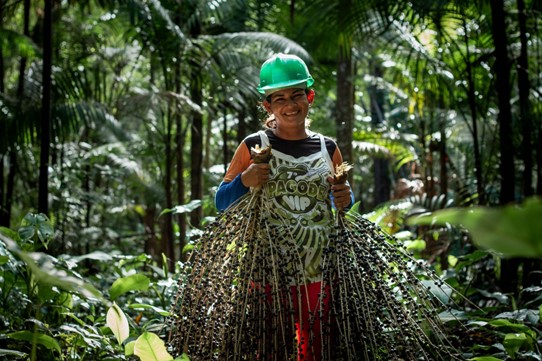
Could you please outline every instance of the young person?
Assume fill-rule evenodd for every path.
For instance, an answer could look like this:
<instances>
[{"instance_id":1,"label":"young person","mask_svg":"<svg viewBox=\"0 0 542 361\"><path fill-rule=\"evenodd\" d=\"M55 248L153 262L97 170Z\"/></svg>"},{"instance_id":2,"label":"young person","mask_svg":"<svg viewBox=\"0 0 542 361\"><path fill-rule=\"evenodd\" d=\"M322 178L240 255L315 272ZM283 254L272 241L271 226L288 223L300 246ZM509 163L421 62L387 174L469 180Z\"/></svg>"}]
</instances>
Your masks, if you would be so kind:
<instances>
[{"instance_id":1,"label":"young person","mask_svg":"<svg viewBox=\"0 0 542 361\"><path fill-rule=\"evenodd\" d=\"M322 274L321 263L324 249L328 242L329 235L333 233L334 221L332 207L341 210L350 206L354 199L348 183L334 184L332 175L336 166L343 163L342 155L335 141L308 129L308 113L316 95L311 88L314 81L302 59L294 55L277 54L266 61L261 68L258 90L264 98L263 105L269 116L265 123L265 130L249 135L238 147L231 161L227 172L216 193L215 201L218 209L222 212L252 188L261 187L265 197L271 201L273 211L269 213L268 223L279 226L277 239L288 238L301 248L300 255L304 266L303 275L307 283L302 285L292 284L290 290L295 310L295 334L298 344L298 360L321 360L321 317L315 314L321 309ZM272 155L269 163L254 163L251 157L251 148L264 148L271 145ZM323 309L329 310L326 304Z\"/></svg>"}]
</instances>

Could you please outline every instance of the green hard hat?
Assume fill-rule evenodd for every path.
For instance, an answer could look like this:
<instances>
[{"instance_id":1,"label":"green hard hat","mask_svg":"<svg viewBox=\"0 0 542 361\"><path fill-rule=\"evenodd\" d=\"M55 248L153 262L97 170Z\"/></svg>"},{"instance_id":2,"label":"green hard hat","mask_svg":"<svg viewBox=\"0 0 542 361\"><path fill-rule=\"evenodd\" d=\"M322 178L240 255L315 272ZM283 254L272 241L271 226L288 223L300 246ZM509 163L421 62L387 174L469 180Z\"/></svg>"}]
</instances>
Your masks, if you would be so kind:
<instances>
[{"instance_id":1,"label":"green hard hat","mask_svg":"<svg viewBox=\"0 0 542 361\"><path fill-rule=\"evenodd\" d=\"M304 84L307 88L313 85L314 81L306 65L302 59L295 55L281 54L277 54L265 61L262 66L260 72L260 83L257 89L260 94L265 94L272 90L286 88Z\"/></svg>"}]
</instances>

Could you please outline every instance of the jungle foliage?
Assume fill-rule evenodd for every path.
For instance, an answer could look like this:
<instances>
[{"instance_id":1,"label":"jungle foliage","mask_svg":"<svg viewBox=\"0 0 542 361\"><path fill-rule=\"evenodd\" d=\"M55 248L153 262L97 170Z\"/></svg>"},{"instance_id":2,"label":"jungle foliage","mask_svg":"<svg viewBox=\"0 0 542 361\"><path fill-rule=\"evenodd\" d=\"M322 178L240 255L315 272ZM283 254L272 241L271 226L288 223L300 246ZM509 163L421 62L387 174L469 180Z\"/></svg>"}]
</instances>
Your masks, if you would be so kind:
<instances>
[{"instance_id":1,"label":"jungle foliage","mask_svg":"<svg viewBox=\"0 0 542 361\"><path fill-rule=\"evenodd\" d=\"M473 302L442 316L461 340L466 360L542 360L542 267L542 205L542 101L541 1L531 0L424 1L352 0L219 0L215 1L135 0L0 0L0 357L10 360L147 360L146 350L166 351L160 343L178 275L179 265L185 261L209 219L215 216L213 194L239 141L260 127L264 117L256 90L260 65L272 52L293 52L306 60L315 80L316 101L310 112L311 129L336 138L346 160L355 166L350 179L357 201L354 209L396 236L415 256L429 263L446 282Z\"/></svg>"}]
</instances>

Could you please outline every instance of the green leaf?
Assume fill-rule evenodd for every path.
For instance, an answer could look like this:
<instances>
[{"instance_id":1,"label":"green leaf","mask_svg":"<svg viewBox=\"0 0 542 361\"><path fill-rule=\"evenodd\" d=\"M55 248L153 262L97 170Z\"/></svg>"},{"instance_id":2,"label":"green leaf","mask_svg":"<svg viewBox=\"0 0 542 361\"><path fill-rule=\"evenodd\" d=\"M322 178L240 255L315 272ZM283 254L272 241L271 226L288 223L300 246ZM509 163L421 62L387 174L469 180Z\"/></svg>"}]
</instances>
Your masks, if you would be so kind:
<instances>
[{"instance_id":1,"label":"green leaf","mask_svg":"<svg viewBox=\"0 0 542 361\"><path fill-rule=\"evenodd\" d=\"M514 355L515 353L519 351L519 350L526 341L527 340L527 336L523 333L509 333L511 334L506 334L504 340L503 344L506 350L510 356Z\"/></svg>"},{"instance_id":2,"label":"green leaf","mask_svg":"<svg viewBox=\"0 0 542 361\"><path fill-rule=\"evenodd\" d=\"M465 209L450 209L437 211L430 215L422 216L410 219L408 223L419 225L450 224L463 227L469 230L475 243L478 247L493 250L502 254L507 257L542 257L542 223L539 218L542 213L542 202L540 198L533 197L526 200L521 206L511 205L499 208L481 207L476 207Z\"/></svg>"},{"instance_id":3,"label":"green leaf","mask_svg":"<svg viewBox=\"0 0 542 361\"><path fill-rule=\"evenodd\" d=\"M96 298L104 301L100 292L91 285L78 278L70 275L64 270L56 268L53 263L54 258L48 255L38 252L33 252L29 253L22 251L14 241L0 234L0 239L6 243L7 247L12 253L17 254L20 258L27 266L38 283L58 287L69 292L73 292L77 293L85 298ZM41 265L41 268L37 263L38 261Z\"/></svg>"},{"instance_id":4,"label":"green leaf","mask_svg":"<svg viewBox=\"0 0 542 361\"><path fill-rule=\"evenodd\" d=\"M92 260L106 262L110 261L114 258L109 254L104 252L99 251L95 251L84 255L73 257L70 259L71 261L80 262L80 261L89 259Z\"/></svg>"},{"instance_id":5,"label":"green leaf","mask_svg":"<svg viewBox=\"0 0 542 361\"><path fill-rule=\"evenodd\" d=\"M27 241L31 239L37 234L38 239L42 242L44 246L47 246L48 240L52 237L54 233L53 228L49 220L45 214L39 214L27 213L23 219L21 226L18 230L20 238Z\"/></svg>"},{"instance_id":6,"label":"green leaf","mask_svg":"<svg viewBox=\"0 0 542 361\"><path fill-rule=\"evenodd\" d=\"M136 274L117 279L112 285L110 289L110 296L113 301L119 296L127 292L136 290L145 291L148 289L150 282L149 278L144 275Z\"/></svg>"},{"instance_id":7,"label":"green leaf","mask_svg":"<svg viewBox=\"0 0 542 361\"><path fill-rule=\"evenodd\" d=\"M36 343L43 346L48 349L55 350L59 353L61 353L61 349L59 344L56 339L50 336L40 333L34 333L30 331L17 331L19 332L14 332L7 335L9 337L16 340L26 341L30 343Z\"/></svg>"},{"instance_id":8,"label":"green leaf","mask_svg":"<svg viewBox=\"0 0 542 361\"><path fill-rule=\"evenodd\" d=\"M129 336L129 326L127 318L122 310L114 303L109 309L106 316L106 325L110 328L117 339L119 345L123 343Z\"/></svg>"},{"instance_id":9,"label":"green leaf","mask_svg":"<svg viewBox=\"0 0 542 361\"><path fill-rule=\"evenodd\" d=\"M502 361L501 359L490 356L483 356L481 357L477 357L468 359L468 361Z\"/></svg>"},{"instance_id":10,"label":"green leaf","mask_svg":"<svg viewBox=\"0 0 542 361\"><path fill-rule=\"evenodd\" d=\"M170 316L170 313L167 311L157 307L151 305L145 304L133 304L129 305L129 308L134 309L151 309L162 316Z\"/></svg>"},{"instance_id":11,"label":"green leaf","mask_svg":"<svg viewBox=\"0 0 542 361\"><path fill-rule=\"evenodd\" d=\"M445 283L440 286L437 285L435 281L429 280L423 280L421 281L424 285L433 295L439 299L442 304L448 304L450 297L452 293L452 288Z\"/></svg>"},{"instance_id":12,"label":"green leaf","mask_svg":"<svg viewBox=\"0 0 542 361\"><path fill-rule=\"evenodd\" d=\"M406 241L405 240L404 245L408 251L415 252L420 252L426 249L426 242L423 240L421 240L417 239L419 240Z\"/></svg>"},{"instance_id":13,"label":"green leaf","mask_svg":"<svg viewBox=\"0 0 542 361\"><path fill-rule=\"evenodd\" d=\"M141 336L139 336L135 343L134 352L135 355L139 356L142 361L169 361L174 359L167 351L164 343L156 334L148 332L144 332Z\"/></svg>"},{"instance_id":14,"label":"green leaf","mask_svg":"<svg viewBox=\"0 0 542 361\"><path fill-rule=\"evenodd\" d=\"M5 264L9 261L9 257L8 256L0 255L0 266Z\"/></svg>"},{"instance_id":15,"label":"green leaf","mask_svg":"<svg viewBox=\"0 0 542 361\"><path fill-rule=\"evenodd\" d=\"M10 356L23 357L27 356L27 354L23 352L12 350L4 349L0 349L0 356Z\"/></svg>"},{"instance_id":16,"label":"green leaf","mask_svg":"<svg viewBox=\"0 0 542 361\"><path fill-rule=\"evenodd\" d=\"M5 227L0 227L0 234L4 235L4 236L16 241L20 241L20 237L18 233L18 232L15 231Z\"/></svg>"},{"instance_id":17,"label":"green leaf","mask_svg":"<svg viewBox=\"0 0 542 361\"><path fill-rule=\"evenodd\" d=\"M40 52L39 48L30 38L15 31L10 30L5 28L0 28L0 48L4 52L3 56L12 57L17 55L31 59L38 55Z\"/></svg>"},{"instance_id":18,"label":"green leaf","mask_svg":"<svg viewBox=\"0 0 542 361\"><path fill-rule=\"evenodd\" d=\"M125 354L125 356L130 356L134 354L135 341L131 341L127 343L124 348Z\"/></svg>"},{"instance_id":19,"label":"green leaf","mask_svg":"<svg viewBox=\"0 0 542 361\"><path fill-rule=\"evenodd\" d=\"M176 206L170 209L165 209L160 213L160 217L161 216L168 213L178 214L189 213L191 212L202 205L202 201L200 200L193 200L188 203L188 204Z\"/></svg>"},{"instance_id":20,"label":"green leaf","mask_svg":"<svg viewBox=\"0 0 542 361\"><path fill-rule=\"evenodd\" d=\"M173 361L190 361L190 359L188 355L184 353L179 357L178 357Z\"/></svg>"}]
</instances>

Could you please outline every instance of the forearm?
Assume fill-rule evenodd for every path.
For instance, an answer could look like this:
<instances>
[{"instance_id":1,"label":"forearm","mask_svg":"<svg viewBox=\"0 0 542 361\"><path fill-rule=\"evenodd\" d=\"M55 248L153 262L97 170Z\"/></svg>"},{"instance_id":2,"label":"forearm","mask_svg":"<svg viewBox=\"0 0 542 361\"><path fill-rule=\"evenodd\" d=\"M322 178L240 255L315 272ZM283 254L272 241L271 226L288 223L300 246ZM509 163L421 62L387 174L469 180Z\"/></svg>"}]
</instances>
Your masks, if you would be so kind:
<instances>
[{"instance_id":1,"label":"forearm","mask_svg":"<svg viewBox=\"0 0 542 361\"><path fill-rule=\"evenodd\" d=\"M219 186L217 192L215 196L215 206L219 211L223 211L227 208L238 199L249 191L249 188L244 186L241 180L241 174L239 174L230 182L223 181Z\"/></svg>"}]
</instances>

